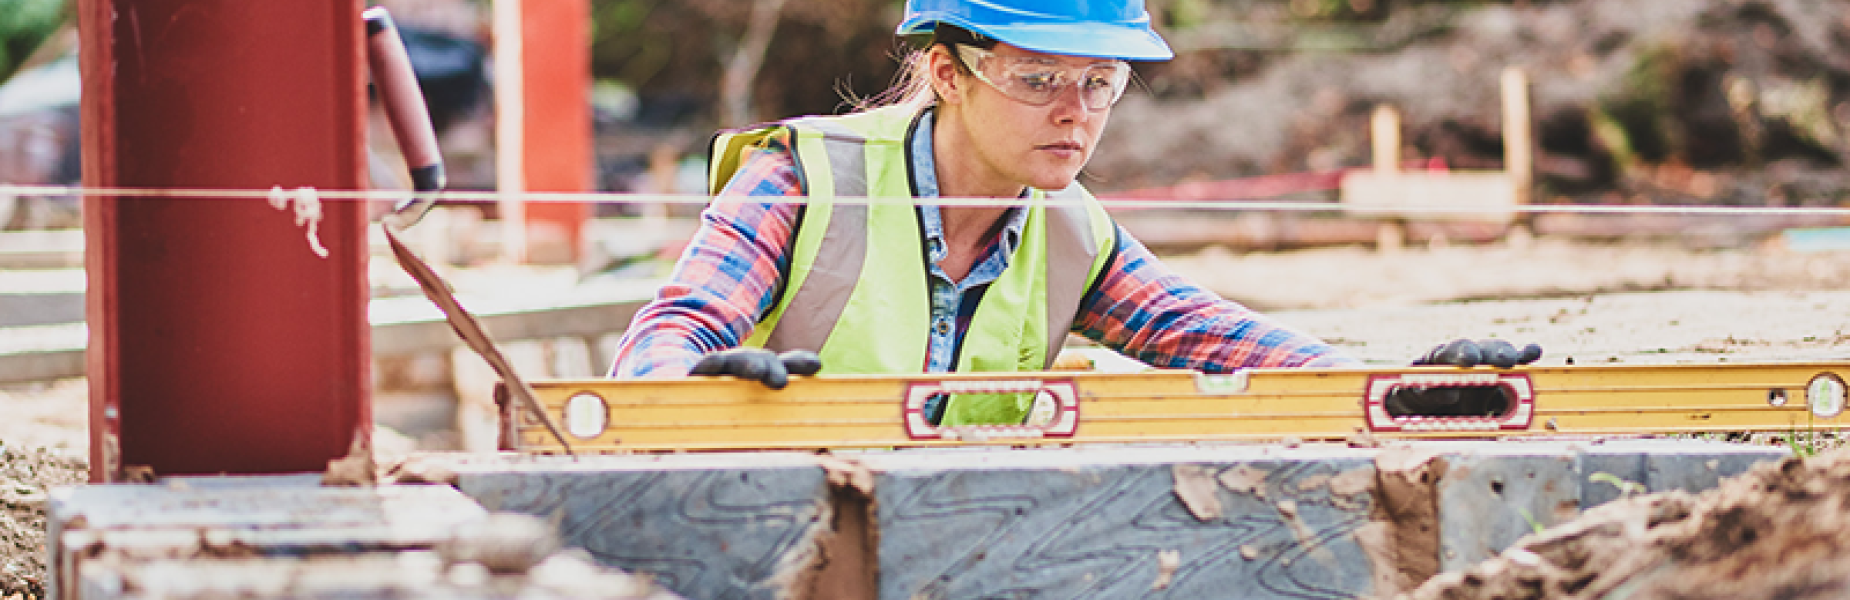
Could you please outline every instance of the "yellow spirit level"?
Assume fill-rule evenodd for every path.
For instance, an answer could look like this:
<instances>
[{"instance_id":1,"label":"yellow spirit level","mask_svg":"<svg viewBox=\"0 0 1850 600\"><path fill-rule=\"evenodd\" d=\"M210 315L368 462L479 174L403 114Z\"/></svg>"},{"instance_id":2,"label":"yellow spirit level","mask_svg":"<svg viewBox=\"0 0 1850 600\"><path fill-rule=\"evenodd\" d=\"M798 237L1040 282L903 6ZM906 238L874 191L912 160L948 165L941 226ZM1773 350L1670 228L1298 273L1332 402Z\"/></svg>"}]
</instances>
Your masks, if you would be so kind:
<instances>
[{"instance_id":1,"label":"yellow spirit level","mask_svg":"<svg viewBox=\"0 0 1850 600\"><path fill-rule=\"evenodd\" d=\"M562 380L529 382L542 411L563 429L574 450L596 453L764 449L815 449L966 445L1017 445L1349 438L1358 434L1390 438L1432 438L1775 431L1850 427L1844 413L1848 362L1693 365L1618 365L1494 368L1416 367L1380 369L1255 369L1232 375L1207 375L1186 371L1156 370L1139 373L1041 372L1004 374L859 375L796 377L783 391L732 378L703 377L669 380ZM922 414L923 401L935 394L1034 394L1036 407L1024 424L981 427L935 427ZM541 421L509 402L503 402L503 447L529 453L557 453L563 448ZM1427 413L1398 400L1403 393L1455 393L1460 405L1476 407L1467 414Z\"/></svg>"}]
</instances>

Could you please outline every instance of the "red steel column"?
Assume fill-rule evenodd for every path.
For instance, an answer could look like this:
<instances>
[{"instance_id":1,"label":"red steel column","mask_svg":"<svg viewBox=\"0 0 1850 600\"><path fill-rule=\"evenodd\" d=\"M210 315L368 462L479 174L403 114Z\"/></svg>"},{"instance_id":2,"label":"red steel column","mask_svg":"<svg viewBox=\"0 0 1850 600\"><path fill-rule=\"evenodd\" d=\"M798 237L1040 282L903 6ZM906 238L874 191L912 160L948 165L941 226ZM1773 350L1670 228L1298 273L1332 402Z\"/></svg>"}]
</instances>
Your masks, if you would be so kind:
<instances>
[{"instance_id":1,"label":"red steel column","mask_svg":"<svg viewBox=\"0 0 1850 600\"><path fill-rule=\"evenodd\" d=\"M524 120L524 167L526 190L541 192L582 192L594 190L595 169L590 104L590 0L519 0L523 6L521 20ZM582 227L591 215L590 204L574 202L530 202L525 205L529 247L534 247L537 234L564 235L573 260L581 254Z\"/></svg>"},{"instance_id":2,"label":"red steel column","mask_svg":"<svg viewBox=\"0 0 1850 600\"><path fill-rule=\"evenodd\" d=\"M291 210L278 210L263 199L90 197L84 203L87 249L92 481L116 480L126 465L146 465L159 474L316 472L371 430L366 221L361 203L325 201L317 233L329 256L316 256ZM78 0L81 46L83 182L90 187L268 189L275 186L349 190L364 188L362 0L287 2L239 0Z\"/></svg>"}]
</instances>

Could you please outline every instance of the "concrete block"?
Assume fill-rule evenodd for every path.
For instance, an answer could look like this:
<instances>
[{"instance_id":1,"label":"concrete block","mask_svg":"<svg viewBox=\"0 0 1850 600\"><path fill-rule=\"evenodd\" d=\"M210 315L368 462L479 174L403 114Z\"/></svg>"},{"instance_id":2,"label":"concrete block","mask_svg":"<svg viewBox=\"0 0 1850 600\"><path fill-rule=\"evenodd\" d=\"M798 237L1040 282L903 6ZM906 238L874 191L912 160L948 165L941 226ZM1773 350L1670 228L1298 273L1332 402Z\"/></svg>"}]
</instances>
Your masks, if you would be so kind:
<instances>
[{"instance_id":1,"label":"concrete block","mask_svg":"<svg viewBox=\"0 0 1850 600\"><path fill-rule=\"evenodd\" d=\"M1430 442L1438 447L1446 470L1435 486L1440 509L1441 571L1459 571L1497 554L1537 528L1551 526L1576 518L1582 511L1623 496L1635 484L1634 494L1679 490L1696 493L1716 487L1722 478L1738 475L1760 462L1780 459L1788 453L1782 448L1685 439L1635 439L1604 441L1572 441Z\"/></svg>"},{"instance_id":2,"label":"concrete block","mask_svg":"<svg viewBox=\"0 0 1850 600\"><path fill-rule=\"evenodd\" d=\"M1675 490L1696 493L1717 487L1721 480L1741 474L1760 462L1781 460L1791 453L1784 447L1753 445L1701 440L1615 440L1601 443L1584 445L1580 451L1582 464L1582 510L1624 497L1626 483L1616 484L1606 477L1593 478L1599 473L1607 473L1621 481L1641 485L1643 494Z\"/></svg>"},{"instance_id":3,"label":"concrete block","mask_svg":"<svg viewBox=\"0 0 1850 600\"><path fill-rule=\"evenodd\" d=\"M87 563L79 597L83 600L168 600L222 598L264 599L499 600L567 598L582 600L675 600L679 597L626 574L596 566L585 559L569 554L555 555L524 573L492 574L471 565L451 565L438 552L406 551L285 557L229 557L206 559L158 559L122 561L106 557Z\"/></svg>"},{"instance_id":4,"label":"concrete block","mask_svg":"<svg viewBox=\"0 0 1850 600\"><path fill-rule=\"evenodd\" d=\"M804 575L816 561L832 522L830 487L814 454L755 453L580 457L512 457L457 463L458 489L491 510L527 513L555 522L566 546L583 548L601 564L652 577L657 584L686 597L703 599L817 597L805 591Z\"/></svg>"},{"instance_id":5,"label":"concrete block","mask_svg":"<svg viewBox=\"0 0 1850 600\"><path fill-rule=\"evenodd\" d=\"M858 457L872 473L878 529L879 597L891 599L1003 597L1186 598L1238 596L1244 598L1356 597L1374 592L1374 570L1357 535L1369 521L1375 476L1371 451L1332 447L1302 448L1232 445L1205 447L914 451Z\"/></svg>"},{"instance_id":6,"label":"concrete block","mask_svg":"<svg viewBox=\"0 0 1850 600\"><path fill-rule=\"evenodd\" d=\"M1648 493L1675 490L1697 493L1718 487L1721 481L1744 473L1759 463L1780 460L1791 454L1784 447L1754 446L1708 442L1696 447L1677 450L1651 452L1648 456L1645 483Z\"/></svg>"},{"instance_id":7,"label":"concrete block","mask_svg":"<svg viewBox=\"0 0 1850 600\"><path fill-rule=\"evenodd\" d=\"M1518 442L1453 443L1442 450L1441 458L1445 463L1443 473L1435 484L1435 497L1439 507L1440 565L1441 572L1461 570L1496 555L1517 540L1541 528L1570 520L1580 513L1581 476L1576 455L1569 444Z\"/></svg>"},{"instance_id":8,"label":"concrete block","mask_svg":"<svg viewBox=\"0 0 1850 600\"><path fill-rule=\"evenodd\" d=\"M84 565L100 561L127 564L146 560L268 556L297 557L330 552L347 553L434 547L459 526L486 518L486 512L476 503L449 486L390 486L374 488L321 487L318 475L295 476L199 477L170 478L159 484L118 484L56 488L50 493L47 534L52 598L79 589L78 582L89 576Z\"/></svg>"}]
</instances>

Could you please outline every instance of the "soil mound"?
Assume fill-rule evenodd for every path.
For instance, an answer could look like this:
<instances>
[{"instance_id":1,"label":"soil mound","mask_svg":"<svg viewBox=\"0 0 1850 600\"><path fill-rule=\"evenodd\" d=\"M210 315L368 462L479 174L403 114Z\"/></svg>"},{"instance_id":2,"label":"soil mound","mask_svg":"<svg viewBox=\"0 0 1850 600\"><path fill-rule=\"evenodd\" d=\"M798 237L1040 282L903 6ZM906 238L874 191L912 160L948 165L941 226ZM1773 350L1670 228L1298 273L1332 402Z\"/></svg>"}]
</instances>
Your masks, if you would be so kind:
<instances>
[{"instance_id":1,"label":"soil mound","mask_svg":"<svg viewBox=\"0 0 1850 600\"><path fill-rule=\"evenodd\" d=\"M1839 450L1806 459L1796 457L1760 466L1703 494L1668 493L1630 498L1594 508L1575 521L1524 538L1501 555L1461 573L1441 574L1402 598L1417 599L1567 599L1571 598L1782 599L1841 598L1850 595L1850 488L1850 450Z\"/></svg>"},{"instance_id":2,"label":"soil mound","mask_svg":"<svg viewBox=\"0 0 1850 600\"><path fill-rule=\"evenodd\" d=\"M44 449L20 449L0 442L0 598L43 598L45 593L45 542L48 489L53 486L78 484L87 480L87 463L82 459Z\"/></svg>"}]
</instances>

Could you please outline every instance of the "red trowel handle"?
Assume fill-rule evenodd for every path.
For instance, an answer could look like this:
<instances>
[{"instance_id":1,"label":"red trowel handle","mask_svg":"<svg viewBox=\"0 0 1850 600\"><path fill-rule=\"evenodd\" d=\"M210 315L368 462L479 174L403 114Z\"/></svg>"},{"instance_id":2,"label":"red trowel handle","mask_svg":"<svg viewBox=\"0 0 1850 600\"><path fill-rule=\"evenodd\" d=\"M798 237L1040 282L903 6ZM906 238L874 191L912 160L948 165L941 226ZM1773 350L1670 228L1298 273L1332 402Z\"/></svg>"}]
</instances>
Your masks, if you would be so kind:
<instances>
[{"instance_id":1,"label":"red trowel handle","mask_svg":"<svg viewBox=\"0 0 1850 600\"><path fill-rule=\"evenodd\" d=\"M369 66L374 84L385 108L391 127L409 168L414 190L421 192L433 192L445 188L446 180L434 129L404 43L390 16L384 8L375 6L365 10L362 14L367 30ZM415 221L435 198L424 197L403 201L392 212L409 218L408 224Z\"/></svg>"}]
</instances>

